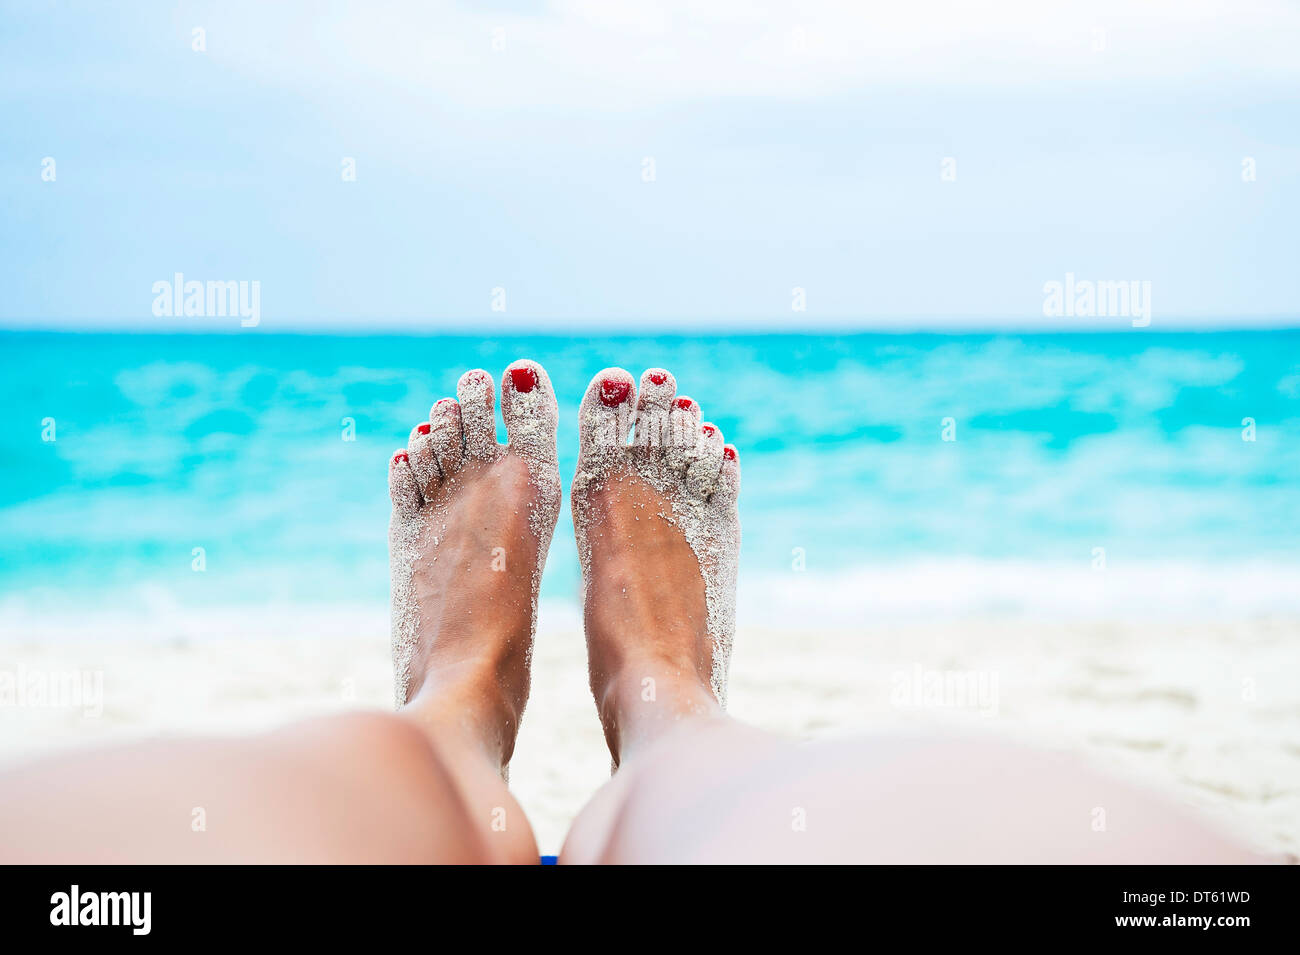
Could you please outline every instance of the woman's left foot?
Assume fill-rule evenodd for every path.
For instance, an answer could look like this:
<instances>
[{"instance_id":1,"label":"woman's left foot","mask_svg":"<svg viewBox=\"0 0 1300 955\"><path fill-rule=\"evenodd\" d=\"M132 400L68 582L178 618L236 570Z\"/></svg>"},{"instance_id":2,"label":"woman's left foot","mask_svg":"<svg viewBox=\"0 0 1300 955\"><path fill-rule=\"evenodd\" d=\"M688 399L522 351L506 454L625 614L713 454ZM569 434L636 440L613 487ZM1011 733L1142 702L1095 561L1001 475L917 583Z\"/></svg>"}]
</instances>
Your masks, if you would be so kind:
<instances>
[{"instance_id":1,"label":"woman's left foot","mask_svg":"<svg viewBox=\"0 0 1300 955\"><path fill-rule=\"evenodd\" d=\"M545 371L537 363L521 359L507 368L500 385L508 444L497 443L493 378L480 369L465 373L457 386L458 401L446 397L433 406L429 419L412 430L407 447L396 452L390 462L389 481L393 507L390 528L390 561L392 576L392 630L397 703L421 721L473 748L481 746L498 772L508 764L529 690L530 662L540 578L558 514L560 485L556 455L557 400Z\"/></svg>"}]
</instances>

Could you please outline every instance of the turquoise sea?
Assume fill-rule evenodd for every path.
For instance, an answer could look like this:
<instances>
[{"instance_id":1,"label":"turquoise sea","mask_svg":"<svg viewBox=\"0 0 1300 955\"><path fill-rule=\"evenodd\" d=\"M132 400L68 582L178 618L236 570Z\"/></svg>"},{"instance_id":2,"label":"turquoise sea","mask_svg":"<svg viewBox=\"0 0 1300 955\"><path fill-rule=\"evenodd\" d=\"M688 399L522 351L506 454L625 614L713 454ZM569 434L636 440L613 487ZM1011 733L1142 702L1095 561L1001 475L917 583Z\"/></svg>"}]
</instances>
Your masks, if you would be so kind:
<instances>
[{"instance_id":1,"label":"turquoise sea","mask_svg":"<svg viewBox=\"0 0 1300 955\"><path fill-rule=\"evenodd\" d=\"M1124 333L1012 335L798 334L641 337L566 336L450 337L0 333L0 596L30 609L108 606L152 593L184 605L386 601L387 456L467 368L481 366L496 375L515 357L533 357L547 367L561 400L560 454L566 489L575 461L577 403L590 376L605 366L667 366L741 452L744 581L789 573L797 562L808 581L835 580L856 568L941 559L1087 567L1101 545L1110 565L1276 566L1283 573L1300 562L1300 332ZM567 506L549 560L543 596L566 599L577 592L578 572Z\"/></svg>"}]
</instances>

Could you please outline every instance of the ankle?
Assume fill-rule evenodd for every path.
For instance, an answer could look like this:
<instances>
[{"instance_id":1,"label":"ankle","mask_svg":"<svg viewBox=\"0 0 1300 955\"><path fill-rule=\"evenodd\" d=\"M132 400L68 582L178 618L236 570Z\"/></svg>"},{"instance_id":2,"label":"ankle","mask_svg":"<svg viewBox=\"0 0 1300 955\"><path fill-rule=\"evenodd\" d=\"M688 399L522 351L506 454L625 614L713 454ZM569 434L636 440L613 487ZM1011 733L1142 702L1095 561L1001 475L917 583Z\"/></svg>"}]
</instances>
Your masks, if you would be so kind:
<instances>
[{"instance_id":1,"label":"ankle","mask_svg":"<svg viewBox=\"0 0 1300 955\"><path fill-rule=\"evenodd\" d=\"M724 714L706 681L700 680L693 669L660 659L644 659L626 663L599 688L592 688L610 752L616 763L621 763L633 751L669 732L697 719L714 719Z\"/></svg>"},{"instance_id":2,"label":"ankle","mask_svg":"<svg viewBox=\"0 0 1300 955\"><path fill-rule=\"evenodd\" d=\"M434 735L459 740L465 747L481 750L497 769L504 769L511 758L527 694L510 692L499 683L498 670L479 661L464 661L431 670L401 712L419 723Z\"/></svg>"}]
</instances>

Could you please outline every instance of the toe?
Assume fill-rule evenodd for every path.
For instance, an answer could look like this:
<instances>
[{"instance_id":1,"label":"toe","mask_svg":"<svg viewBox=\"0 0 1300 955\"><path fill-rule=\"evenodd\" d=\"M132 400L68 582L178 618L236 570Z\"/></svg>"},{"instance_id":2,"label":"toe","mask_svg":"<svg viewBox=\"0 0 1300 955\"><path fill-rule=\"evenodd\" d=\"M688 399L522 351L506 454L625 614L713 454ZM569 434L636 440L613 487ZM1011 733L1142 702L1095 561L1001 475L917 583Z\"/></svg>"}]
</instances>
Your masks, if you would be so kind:
<instances>
[{"instance_id":1,"label":"toe","mask_svg":"<svg viewBox=\"0 0 1300 955\"><path fill-rule=\"evenodd\" d=\"M661 451L669 445L671 436L670 413L677 386L672 375L664 369L653 368L645 371L641 379L636 409L636 419L633 446Z\"/></svg>"},{"instance_id":2,"label":"toe","mask_svg":"<svg viewBox=\"0 0 1300 955\"><path fill-rule=\"evenodd\" d=\"M464 373L457 386L457 396L460 402L465 458L489 459L494 456L498 447L494 409L494 384L490 374L480 369L475 369Z\"/></svg>"},{"instance_id":3,"label":"toe","mask_svg":"<svg viewBox=\"0 0 1300 955\"><path fill-rule=\"evenodd\" d=\"M579 414L580 449L583 456L605 456L622 452L625 448L635 402L635 389L632 376L622 368L608 368L598 373L591 381L581 404Z\"/></svg>"},{"instance_id":4,"label":"toe","mask_svg":"<svg viewBox=\"0 0 1300 955\"><path fill-rule=\"evenodd\" d=\"M550 461L556 459L556 432L558 417L558 408L553 388L545 371L540 364L525 358L511 364L506 370L501 383L502 410L509 444L534 456Z\"/></svg>"},{"instance_id":5,"label":"toe","mask_svg":"<svg viewBox=\"0 0 1300 955\"><path fill-rule=\"evenodd\" d=\"M390 459L389 480L391 498L395 515L410 517L417 513L421 504L421 497L415 476L410 466L408 450L399 448Z\"/></svg>"},{"instance_id":6,"label":"toe","mask_svg":"<svg viewBox=\"0 0 1300 955\"><path fill-rule=\"evenodd\" d=\"M461 466L464 448L461 406L454 398L442 398L430 410L430 445L437 462L440 473L444 479L452 477Z\"/></svg>"},{"instance_id":7,"label":"toe","mask_svg":"<svg viewBox=\"0 0 1300 955\"><path fill-rule=\"evenodd\" d=\"M431 425L427 421L413 428L408 438L407 449L410 469L413 473L419 489L424 499L430 498L441 477L431 437Z\"/></svg>"},{"instance_id":8,"label":"toe","mask_svg":"<svg viewBox=\"0 0 1300 955\"><path fill-rule=\"evenodd\" d=\"M668 466L680 477L684 478L689 464L694 458L696 449L700 436L700 426L701 412L700 407L691 397L679 396L672 401L669 417L668 445L665 456Z\"/></svg>"},{"instance_id":9,"label":"toe","mask_svg":"<svg viewBox=\"0 0 1300 955\"><path fill-rule=\"evenodd\" d=\"M717 483L723 460L724 441L721 431L711 423L707 422L699 426L699 436L693 457L688 466L686 474L686 484L689 492L698 497L706 497L712 493Z\"/></svg>"},{"instance_id":10,"label":"toe","mask_svg":"<svg viewBox=\"0 0 1300 955\"><path fill-rule=\"evenodd\" d=\"M733 502L737 499L740 489L740 469L737 450L734 445L726 444L723 448L723 459L717 485L714 490L713 499L725 502Z\"/></svg>"}]
</instances>

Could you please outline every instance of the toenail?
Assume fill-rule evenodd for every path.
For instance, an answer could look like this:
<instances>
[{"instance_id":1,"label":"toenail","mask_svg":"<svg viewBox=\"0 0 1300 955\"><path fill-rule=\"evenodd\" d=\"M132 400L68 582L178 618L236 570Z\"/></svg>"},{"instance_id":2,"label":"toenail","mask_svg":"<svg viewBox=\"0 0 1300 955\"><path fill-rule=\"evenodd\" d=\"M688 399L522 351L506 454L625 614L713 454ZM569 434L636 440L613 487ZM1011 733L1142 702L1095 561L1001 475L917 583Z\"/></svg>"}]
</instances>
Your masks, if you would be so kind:
<instances>
[{"instance_id":1,"label":"toenail","mask_svg":"<svg viewBox=\"0 0 1300 955\"><path fill-rule=\"evenodd\" d=\"M648 377L650 382L656 385L662 385L666 383L667 379L667 375L662 372L653 372Z\"/></svg>"},{"instance_id":2,"label":"toenail","mask_svg":"<svg viewBox=\"0 0 1300 955\"><path fill-rule=\"evenodd\" d=\"M710 436L714 435L716 432L716 428L711 425L707 424L702 427L702 431L705 435Z\"/></svg>"},{"instance_id":3,"label":"toenail","mask_svg":"<svg viewBox=\"0 0 1300 955\"><path fill-rule=\"evenodd\" d=\"M692 405L691 399L683 397L677 399L675 404L678 409L689 410Z\"/></svg>"},{"instance_id":4,"label":"toenail","mask_svg":"<svg viewBox=\"0 0 1300 955\"><path fill-rule=\"evenodd\" d=\"M631 385L627 381L607 378L601 381L600 399L603 404L609 407L615 407L626 401L631 391Z\"/></svg>"},{"instance_id":5,"label":"toenail","mask_svg":"<svg viewBox=\"0 0 1300 955\"><path fill-rule=\"evenodd\" d=\"M408 462L409 458L407 453L403 451L400 451L395 454L394 459L395 462Z\"/></svg>"},{"instance_id":6,"label":"toenail","mask_svg":"<svg viewBox=\"0 0 1300 955\"><path fill-rule=\"evenodd\" d=\"M530 393L537 384L537 377L535 371L527 366L511 368L510 373L514 389L518 393Z\"/></svg>"},{"instance_id":7,"label":"toenail","mask_svg":"<svg viewBox=\"0 0 1300 955\"><path fill-rule=\"evenodd\" d=\"M422 434L428 434L431 429L431 423L422 423L417 426L418 433Z\"/></svg>"},{"instance_id":8,"label":"toenail","mask_svg":"<svg viewBox=\"0 0 1300 955\"><path fill-rule=\"evenodd\" d=\"M728 460L736 460L737 454L736 450L730 446L726 446L724 449L724 457Z\"/></svg>"}]
</instances>

